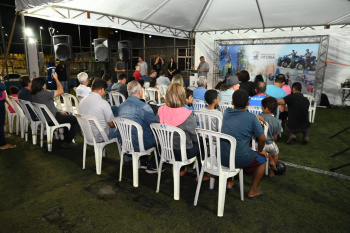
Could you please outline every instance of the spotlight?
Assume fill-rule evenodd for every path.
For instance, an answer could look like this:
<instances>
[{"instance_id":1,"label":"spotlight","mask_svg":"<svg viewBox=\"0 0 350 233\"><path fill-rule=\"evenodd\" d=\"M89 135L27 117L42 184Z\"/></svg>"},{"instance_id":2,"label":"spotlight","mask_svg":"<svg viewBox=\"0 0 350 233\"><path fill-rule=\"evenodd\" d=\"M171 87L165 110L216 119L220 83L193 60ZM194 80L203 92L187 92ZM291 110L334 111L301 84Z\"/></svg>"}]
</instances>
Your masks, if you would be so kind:
<instances>
[{"instance_id":1,"label":"spotlight","mask_svg":"<svg viewBox=\"0 0 350 233\"><path fill-rule=\"evenodd\" d=\"M152 38L152 35L149 35L149 38Z\"/></svg>"},{"instance_id":2,"label":"spotlight","mask_svg":"<svg viewBox=\"0 0 350 233\"><path fill-rule=\"evenodd\" d=\"M118 33L118 30L115 30L115 33Z\"/></svg>"},{"instance_id":3,"label":"spotlight","mask_svg":"<svg viewBox=\"0 0 350 233\"><path fill-rule=\"evenodd\" d=\"M43 28L44 27L40 26L40 30L43 30Z\"/></svg>"},{"instance_id":4,"label":"spotlight","mask_svg":"<svg viewBox=\"0 0 350 233\"><path fill-rule=\"evenodd\" d=\"M25 34L29 37L33 36L33 33L31 29L30 28L26 28L25 30Z\"/></svg>"},{"instance_id":5,"label":"spotlight","mask_svg":"<svg viewBox=\"0 0 350 233\"><path fill-rule=\"evenodd\" d=\"M28 41L30 43L35 43L35 39L33 38L29 38Z\"/></svg>"}]
</instances>

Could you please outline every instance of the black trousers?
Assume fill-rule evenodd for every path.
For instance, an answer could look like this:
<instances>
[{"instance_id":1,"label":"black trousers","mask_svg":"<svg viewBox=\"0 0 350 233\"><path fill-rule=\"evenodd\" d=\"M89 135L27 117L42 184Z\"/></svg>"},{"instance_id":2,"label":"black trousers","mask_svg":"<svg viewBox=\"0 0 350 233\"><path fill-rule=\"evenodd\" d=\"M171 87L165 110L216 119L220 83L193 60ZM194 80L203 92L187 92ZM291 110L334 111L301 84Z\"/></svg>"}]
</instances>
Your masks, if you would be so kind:
<instances>
[{"instance_id":1,"label":"black trousers","mask_svg":"<svg viewBox=\"0 0 350 233\"><path fill-rule=\"evenodd\" d=\"M68 143L72 141L75 137L78 132L79 132L80 128L80 127L77 120L75 116L67 114L63 114L59 112L57 112L56 116L56 120L61 124L65 123L69 123L71 124L71 128L69 129L65 127L64 130L64 142Z\"/></svg>"},{"instance_id":2,"label":"black trousers","mask_svg":"<svg viewBox=\"0 0 350 233\"><path fill-rule=\"evenodd\" d=\"M0 146L2 146L6 145L6 143L4 131L5 117L6 113L5 104L5 98L4 100L0 100Z\"/></svg>"}]
</instances>

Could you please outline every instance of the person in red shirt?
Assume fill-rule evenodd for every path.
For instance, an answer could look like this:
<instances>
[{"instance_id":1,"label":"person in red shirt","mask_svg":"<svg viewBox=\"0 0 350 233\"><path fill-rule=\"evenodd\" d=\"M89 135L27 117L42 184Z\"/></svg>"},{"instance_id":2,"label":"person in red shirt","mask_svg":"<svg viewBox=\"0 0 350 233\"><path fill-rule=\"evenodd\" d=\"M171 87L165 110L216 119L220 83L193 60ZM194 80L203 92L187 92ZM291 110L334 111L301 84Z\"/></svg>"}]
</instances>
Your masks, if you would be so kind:
<instances>
[{"instance_id":1,"label":"person in red shirt","mask_svg":"<svg viewBox=\"0 0 350 233\"><path fill-rule=\"evenodd\" d=\"M137 80L142 79L141 72L140 74L141 68L141 66L140 65L136 65L135 67L135 71L133 75L133 76L135 79L135 81L139 81Z\"/></svg>"}]
</instances>

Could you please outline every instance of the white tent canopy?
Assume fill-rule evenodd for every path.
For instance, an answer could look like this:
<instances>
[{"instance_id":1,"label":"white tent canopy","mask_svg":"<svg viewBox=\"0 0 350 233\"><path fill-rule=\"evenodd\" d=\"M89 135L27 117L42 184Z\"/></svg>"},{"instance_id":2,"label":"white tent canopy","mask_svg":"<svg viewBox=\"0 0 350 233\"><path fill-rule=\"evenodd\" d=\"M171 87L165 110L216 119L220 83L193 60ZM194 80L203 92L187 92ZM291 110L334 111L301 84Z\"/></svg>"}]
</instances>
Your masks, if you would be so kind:
<instances>
[{"instance_id":1,"label":"white tent canopy","mask_svg":"<svg viewBox=\"0 0 350 233\"><path fill-rule=\"evenodd\" d=\"M24 11L26 15L54 21L76 24L121 29L141 33L182 38L189 38L191 32L224 31L250 29L269 29L298 27L302 29L309 26L342 25L350 24L350 1L346 0L274 0L265 1L261 0L158 0L147 1L141 0L83 0L16 0L16 11Z\"/></svg>"}]
</instances>

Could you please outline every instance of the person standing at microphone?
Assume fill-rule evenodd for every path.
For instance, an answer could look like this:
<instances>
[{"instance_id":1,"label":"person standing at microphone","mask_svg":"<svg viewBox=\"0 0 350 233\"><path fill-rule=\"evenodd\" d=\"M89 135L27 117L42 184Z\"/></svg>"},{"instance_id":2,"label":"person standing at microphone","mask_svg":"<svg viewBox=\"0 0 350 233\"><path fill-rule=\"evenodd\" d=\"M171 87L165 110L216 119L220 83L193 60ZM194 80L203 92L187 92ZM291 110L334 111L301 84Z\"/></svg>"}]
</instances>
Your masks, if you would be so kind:
<instances>
[{"instance_id":1,"label":"person standing at microphone","mask_svg":"<svg viewBox=\"0 0 350 233\"><path fill-rule=\"evenodd\" d=\"M209 64L205 61L204 56L201 56L200 58L200 62L198 66L198 77L203 76L205 76L207 79L207 74L209 71Z\"/></svg>"}]
</instances>

